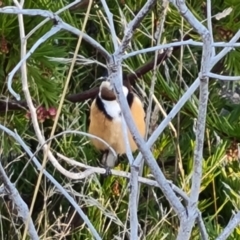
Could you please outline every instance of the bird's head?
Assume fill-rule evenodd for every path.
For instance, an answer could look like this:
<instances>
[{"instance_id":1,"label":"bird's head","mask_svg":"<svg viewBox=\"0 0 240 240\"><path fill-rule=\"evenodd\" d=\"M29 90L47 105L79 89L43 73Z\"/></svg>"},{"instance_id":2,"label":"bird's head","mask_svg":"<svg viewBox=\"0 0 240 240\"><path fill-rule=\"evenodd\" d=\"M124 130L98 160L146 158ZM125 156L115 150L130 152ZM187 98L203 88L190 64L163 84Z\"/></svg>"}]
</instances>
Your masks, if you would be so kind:
<instances>
[{"instance_id":1,"label":"bird's head","mask_svg":"<svg viewBox=\"0 0 240 240\"><path fill-rule=\"evenodd\" d=\"M110 83L109 81L103 81L100 86L99 96L103 99L108 101L112 101L116 100L116 96L114 92L113 88ZM122 88L123 88L124 95L127 96L128 92L129 92L127 87L123 86Z\"/></svg>"}]
</instances>

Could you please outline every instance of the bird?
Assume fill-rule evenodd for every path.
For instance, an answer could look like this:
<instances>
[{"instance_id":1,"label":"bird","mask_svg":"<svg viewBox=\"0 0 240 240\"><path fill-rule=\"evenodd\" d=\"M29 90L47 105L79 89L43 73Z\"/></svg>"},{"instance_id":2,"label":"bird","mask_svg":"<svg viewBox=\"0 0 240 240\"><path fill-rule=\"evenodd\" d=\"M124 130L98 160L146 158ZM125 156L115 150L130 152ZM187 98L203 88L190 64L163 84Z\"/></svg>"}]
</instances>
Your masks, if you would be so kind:
<instances>
[{"instance_id":1,"label":"bird","mask_svg":"<svg viewBox=\"0 0 240 240\"><path fill-rule=\"evenodd\" d=\"M97 136L105 141L114 149L118 156L120 156L126 153L125 143L124 138L124 134L122 128L122 114L120 106L118 102L115 94L111 85L109 81L103 80L100 86L99 92L97 96L93 101L90 108L90 122L88 132L93 135ZM129 81L124 80L122 88L124 94L126 98L135 124L141 136L144 137L146 129L145 118L145 113L143 104L139 97L134 93L132 91ZM103 153L102 162L106 169L106 174L111 173L111 169L117 165L117 158L108 148L104 143L95 138L91 138L90 140L94 147L99 150ZM130 146L132 152L135 152L138 148L128 128L128 138Z\"/></svg>"}]
</instances>

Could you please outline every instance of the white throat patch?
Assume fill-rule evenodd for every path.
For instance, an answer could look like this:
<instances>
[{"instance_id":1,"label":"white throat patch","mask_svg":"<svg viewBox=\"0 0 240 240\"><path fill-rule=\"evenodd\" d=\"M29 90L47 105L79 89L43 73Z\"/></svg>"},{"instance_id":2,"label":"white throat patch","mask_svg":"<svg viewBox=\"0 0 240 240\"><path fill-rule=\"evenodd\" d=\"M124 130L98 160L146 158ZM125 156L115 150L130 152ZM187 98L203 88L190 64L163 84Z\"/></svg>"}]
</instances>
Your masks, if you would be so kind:
<instances>
[{"instance_id":1,"label":"white throat patch","mask_svg":"<svg viewBox=\"0 0 240 240\"><path fill-rule=\"evenodd\" d=\"M119 105L117 101L115 100L111 101L103 100L102 98L102 101L104 105L104 107L108 115L110 116L115 120L121 120L121 110Z\"/></svg>"},{"instance_id":2,"label":"white throat patch","mask_svg":"<svg viewBox=\"0 0 240 240\"><path fill-rule=\"evenodd\" d=\"M101 94L99 92L99 97L100 97L102 102L103 102L105 110L106 110L107 114L113 118L113 120L121 121L122 117L121 119L121 111L119 103L118 104L117 100L113 100L111 101L105 100L101 98ZM128 93L128 89L124 86L123 85L123 90L125 97L126 97Z\"/></svg>"}]
</instances>

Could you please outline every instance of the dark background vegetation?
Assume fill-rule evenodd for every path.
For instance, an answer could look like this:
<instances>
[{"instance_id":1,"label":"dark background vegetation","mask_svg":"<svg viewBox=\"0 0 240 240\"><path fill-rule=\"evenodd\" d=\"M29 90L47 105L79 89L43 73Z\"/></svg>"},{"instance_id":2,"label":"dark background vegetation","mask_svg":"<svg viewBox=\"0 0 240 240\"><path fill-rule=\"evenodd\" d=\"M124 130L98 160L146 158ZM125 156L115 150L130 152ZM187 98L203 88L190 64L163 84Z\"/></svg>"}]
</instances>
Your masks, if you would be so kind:
<instances>
[{"instance_id":1,"label":"dark background vegetation","mask_svg":"<svg viewBox=\"0 0 240 240\"><path fill-rule=\"evenodd\" d=\"M239 193L239 176L238 143L240 139L239 98L239 88L237 83L231 84L211 79L204 153L203 176L199 204L210 238L214 240L231 218L233 211L240 208ZM111 176L103 180L94 175L90 179L75 181L65 178L48 163L46 168L59 182L69 190L79 203L103 239L115 239L114 236L118 236L122 239L129 239L124 228L128 218L128 180ZM77 37L65 31L61 31L38 48L27 62L29 88L36 107L57 108L59 103L70 64L63 61L63 59L72 57L77 43ZM13 87L21 96L21 102L17 104L7 89L7 76L20 59L20 43L17 15L0 14L0 123L11 129L17 129L19 134L35 153L38 144L31 122L27 117L27 108L21 86L20 73L14 76ZM189 192L195 141L193 125L197 115L198 91L184 107L172 122L176 129L176 135L169 127L161 135L152 150L166 177L171 180L185 191ZM80 95L99 85L96 79L106 74L106 69L96 63L85 65L87 58L105 64L104 58L87 43L83 41L80 48L78 60L71 78L67 97L57 127L57 132L69 129L87 131L89 108L93 95ZM45 232L50 239L92 239L90 233L66 200L53 187L47 180L43 178L32 216L40 236ZM168 113L184 92L198 76L202 51L200 47L175 47L169 57L160 52L165 60L160 63L154 95ZM143 239L176 239L178 220L160 190L142 184L139 205L139 219L143 233ZM26 203L30 205L38 175L37 171L19 145L1 131L0 148L2 161L12 182L16 182L16 186ZM51 146L53 151L91 165L98 165L99 154L90 144L87 138L73 135L67 135L53 141ZM213 17L214 41L228 41L240 27L240 0L230 0L224 1L212 0L212 16L229 7L233 8L232 14L218 21ZM174 8L170 5L164 26L161 42L169 43L181 39L181 30L184 39L201 40L197 34L180 16ZM123 66L124 72L132 77L132 83L140 94L139 87L145 91L144 101L147 108L149 88L151 83L152 71L143 71L133 78L135 71L154 59L154 52L135 56L126 60ZM105 21L101 4L97 0L91 10L86 32L110 52L114 51L111 36ZM138 50L155 45L154 31L159 20L159 9L157 5L144 20L135 33L129 49ZM1 239L21 239L22 222L18 218L7 197L1 199L0 230ZM122 13L128 22L141 8L146 1L122 0L107 0L108 4L113 14L118 37L122 38L124 31ZM229 75L240 75L240 54L237 48L213 68L215 73ZM54 12L71 2L67 1L40 0L36 1L26 0L24 8L46 9ZM66 11L60 15L64 21L80 29L87 9L82 7ZM206 22L206 1L187 1L189 7L198 19ZM53 25L50 21L34 33L28 40L28 50ZM38 17L24 16L26 33L30 32L44 18ZM46 137L49 135L54 120L39 115L41 128ZM122 159L117 168L128 171L129 167L126 159ZM236 229L229 239L240 239L240 229ZM174 165L181 158L184 171L180 172ZM197 227L192 234L192 239L200 239ZM11 1L3 1L1 7L12 5ZM40 150L36 155L40 161L44 156ZM149 169L145 166L143 176L149 176ZM159 112L158 125L164 117ZM65 168L70 169L65 163L61 162ZM217 53L222 49L216 48ZM73 172L81 169L72 169Z\"/></svg>"}]
</instances>

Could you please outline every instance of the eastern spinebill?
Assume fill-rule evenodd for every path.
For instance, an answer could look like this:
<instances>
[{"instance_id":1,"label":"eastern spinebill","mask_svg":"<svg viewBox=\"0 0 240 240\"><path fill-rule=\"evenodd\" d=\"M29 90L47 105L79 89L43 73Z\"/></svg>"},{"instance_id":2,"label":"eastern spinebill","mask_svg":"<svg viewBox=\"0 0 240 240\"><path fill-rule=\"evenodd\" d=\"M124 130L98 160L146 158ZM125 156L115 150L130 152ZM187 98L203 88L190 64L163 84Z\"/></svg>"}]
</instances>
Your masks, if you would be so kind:
<instances>
[{"instance_id":1,"label":"eastern spinebill","mask_svg":"<svg viewBox=\"0 0 240 240\"><path fill-rule=\"evenodd\" d=\"M109 81L102 81L99 92L97 96L94 100L91 105L90 112L90 120L89 133L94 135L102 139L108 143L115 151L119 155L126 153L124 135L122 128L122 116L121 109L111 85ZM142 102L138 96L134 93L132 91L129 84L124 81L123 92L127 100L135 124L138 130L143 138L145 134L145 113ZM92 138L91 139L92 144L99 150L104 153L102 160L102 164L109 170L115 167L117 159L107 147L105 144L96 139ZM132 152L137 151L137 146L133 139L131 134L128 129L128 136L130 145Z\"/></svg>"}]
</instances>

